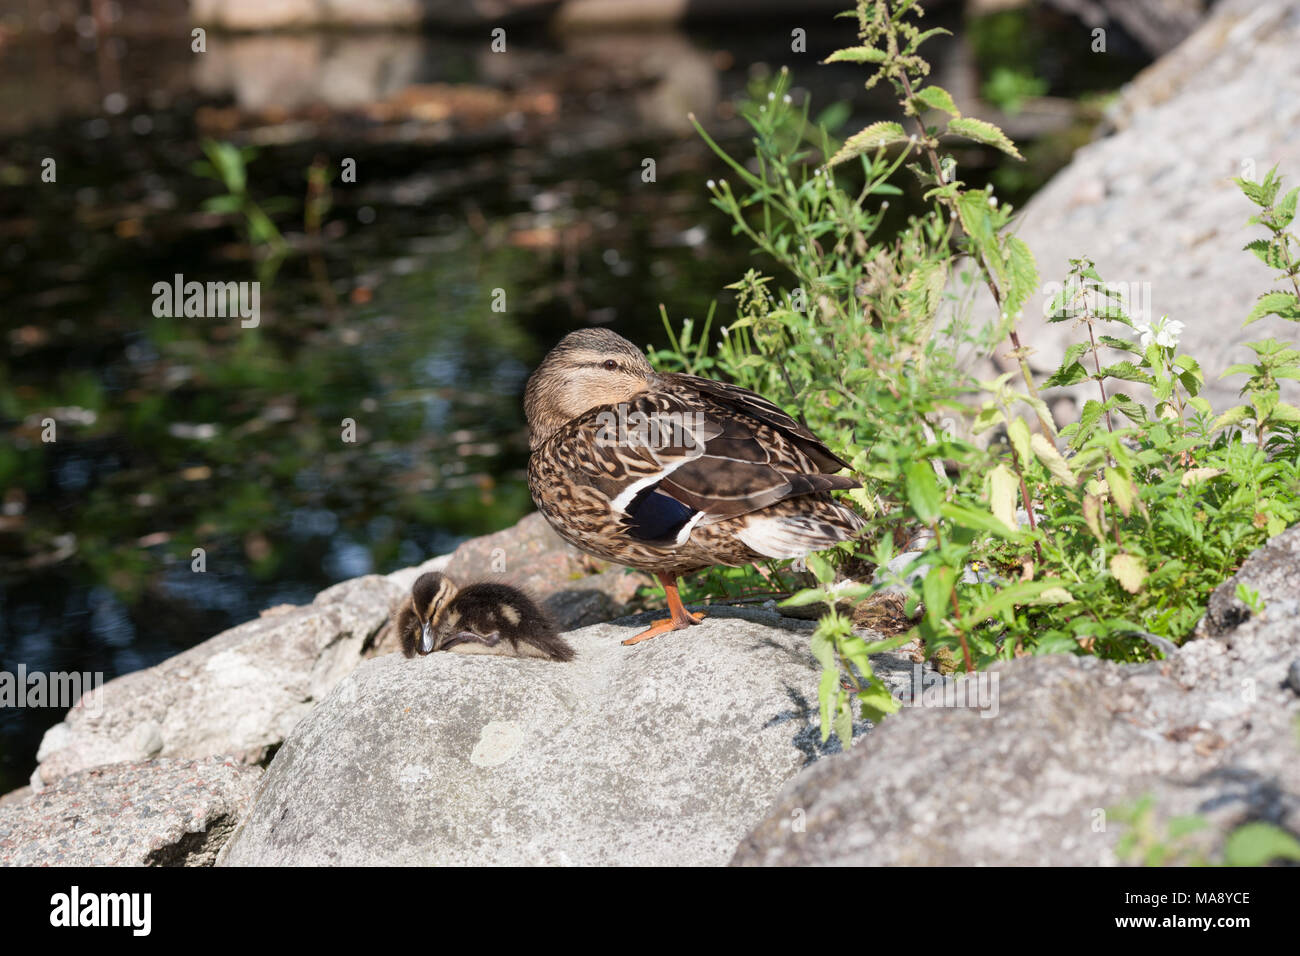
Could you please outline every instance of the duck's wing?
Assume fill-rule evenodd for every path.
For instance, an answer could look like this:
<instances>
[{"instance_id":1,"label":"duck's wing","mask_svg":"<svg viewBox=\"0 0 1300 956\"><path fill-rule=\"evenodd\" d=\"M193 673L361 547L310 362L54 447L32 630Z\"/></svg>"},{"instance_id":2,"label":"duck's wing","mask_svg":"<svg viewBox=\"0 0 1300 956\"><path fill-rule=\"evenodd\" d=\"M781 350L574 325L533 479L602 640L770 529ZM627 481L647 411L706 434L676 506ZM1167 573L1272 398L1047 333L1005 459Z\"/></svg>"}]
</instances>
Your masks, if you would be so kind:
<instances>
[{"instance_id":1,"label":"duck's wing","mask_svg":"<svg viewBox=\"0 0 1300 956\"><path fill-rule=\"evenodd\" d=\"M833 473L850 465L836 455L806 427L763 396L739 386L684 374L663 376L673 388L690 390L732 409L738 414L748 416L779 431L809 457L819 471Z\"/></svg>"},{"instance_id":2,"label":"duck's wing","mask_svg":"<svg viewBox=\"0 0 1300 956\"><path fill-rule=\"evenodd\" d=\"M599 409L588 413L569 430L569 442L581 445L564 453L573 461L581 462L588 482L604 495L629 536L644 541L684 544L694 527L757 511L789 498L857 486L854 479L823 472L823 465L843 466L813 435L770 403L743 389L728 390L726 402L693 385L694 379L673 376L663 385L626 402L620 409ZM810 443L822 452L814 456L805 449Z\"/></svg>"}]
</instances>

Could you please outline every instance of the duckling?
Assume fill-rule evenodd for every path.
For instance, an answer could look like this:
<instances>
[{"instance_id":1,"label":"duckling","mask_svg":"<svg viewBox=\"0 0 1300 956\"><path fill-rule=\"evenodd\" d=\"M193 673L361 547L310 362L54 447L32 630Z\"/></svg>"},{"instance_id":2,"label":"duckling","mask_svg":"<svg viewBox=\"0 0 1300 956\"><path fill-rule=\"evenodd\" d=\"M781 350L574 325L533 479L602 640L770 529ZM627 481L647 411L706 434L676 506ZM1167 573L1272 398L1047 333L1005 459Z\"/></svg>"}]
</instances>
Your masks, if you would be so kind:
<instances>
[{"instance_id":1,"label":"duckling","mask_svg":"<svg viewBox=\"0 0 1300 956\"><path fill-rule=\"evenodd\" d=\"M536 657L560 661L571 661L576 653L560 635L550 617L530 598L517 588L498 583L478 583L461 587L443 573L424 573L414 582L409 600L403 605L396 622L404 656L424 655L441 650L470 654L490 654L519 657Z\"/></svg>"},{"instance_id":2,"label":"duckling","mask_svg":"<svg viewBox=\"0 0 1300 956\"><path fill-rule=\"evenodd\" d=\"M855 479L835 473L849 466L806 428L761 395L736 386L691 375L657 373L634 345L608 329L593 328L571 332L553 348L527 382L524 405L530 433L529 487L534 502L556 533L582 551L655 575L663 587L671 616L622 643L630 645L703 620L683 607L677 587L678 576L718 565L736 566L772 558L796 558L854 537L865 525L857 512L831 498L830 491L859 487Z\"/></svg>"}]
</instances>

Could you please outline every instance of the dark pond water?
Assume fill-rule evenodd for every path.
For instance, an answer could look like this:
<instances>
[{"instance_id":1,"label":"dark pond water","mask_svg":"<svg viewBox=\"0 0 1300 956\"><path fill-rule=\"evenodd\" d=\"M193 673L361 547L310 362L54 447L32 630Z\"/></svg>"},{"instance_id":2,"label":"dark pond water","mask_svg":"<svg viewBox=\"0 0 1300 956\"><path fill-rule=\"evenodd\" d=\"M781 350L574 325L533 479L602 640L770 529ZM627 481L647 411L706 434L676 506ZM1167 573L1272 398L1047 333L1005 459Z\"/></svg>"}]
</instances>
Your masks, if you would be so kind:
<instances>
[{"instance_id":1,"label":"dark pond water","mask_svg":"<svg viewBox=\"0 0 1300 956\"><path fill-rule=\"evenodd\" d=\"M508 56L491 55L477 36L334 34L211 39L203 56L168 36L99 36L91 29L25 33L0 47L0 339L0 671L102 671L107 679L154 663L278 603L303 603L337 580L408 566L513 522L531 508L523 478L527 449L519 398L529 370L561 334L585 324L607 324L641 344L662 344L659 303L675 318L704 315L710 302L754 261L708 202L704 184L721 167L684 124L691 109L729 146L744 148L732 103L756 77L788 62L799 91L821 108L846 101L861 124L882 105L863 97L857 71L813 65L852 37L842 20L809 32L808 54L791 57L787 24L748 24L744 32L706 24L678 33L566 37L518 34ZM195 171L205 137L260 147L247 166L247 194L272 217L290 250L261 292L258 328L231 319L156 317L153 286L160 281L253 281L260 271L235 217L203 208L224 189ZM1083 65L1088 33L1067 21L1027 22L991 41L1062 98L1114 87L1141 63L1134 55ZM1077 123L1031 138L1031 166L1013 171L981 153L970 156L975 176L1003 177L1004 195L1024 199L1087 134ZM41 734L62 711L0 709L0 793L26 781ZM981 71L962 38L936 46L941 83L978 84ZM331 182L319 222L307 213L308 172L315 164ZM343 160L356 160L356 183L339 181ZM205 550L206 573L191 571L193 549ZM645 158L656 160L656 182L642 181ZM55 160L56 181L42 182L43 160ZM343 440L343 420L355 421L356 441ZM492 311L494 290L503 290L506 311ZM1043 41L1024 48L1027 26Z\"/></svg>"}]
</instances>

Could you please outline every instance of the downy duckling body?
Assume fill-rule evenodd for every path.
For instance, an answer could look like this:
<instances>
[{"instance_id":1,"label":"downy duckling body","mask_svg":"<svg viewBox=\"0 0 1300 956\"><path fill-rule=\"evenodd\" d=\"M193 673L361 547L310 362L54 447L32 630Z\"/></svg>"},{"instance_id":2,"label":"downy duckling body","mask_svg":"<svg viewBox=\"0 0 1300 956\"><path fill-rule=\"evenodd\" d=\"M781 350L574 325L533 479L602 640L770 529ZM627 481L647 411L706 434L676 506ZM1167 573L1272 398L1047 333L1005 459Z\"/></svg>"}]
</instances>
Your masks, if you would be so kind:
<instances>
[{"instance_id":1,"label":"downy duckling body","mask_svg":"<svg viewBox=\"0 0 1300 956\"><path fill-rule=\"evenodd\" d=\"M573 660L574 650L560 636L550 617L530 598L516 587L495 583L477 583L461 587L444 574L433 572L421 575L414 583L410 596L400 611L397 625L403 653L408 657L441 651L519 657L533 657L561 661Z\"/></svg>"}]
</instances>

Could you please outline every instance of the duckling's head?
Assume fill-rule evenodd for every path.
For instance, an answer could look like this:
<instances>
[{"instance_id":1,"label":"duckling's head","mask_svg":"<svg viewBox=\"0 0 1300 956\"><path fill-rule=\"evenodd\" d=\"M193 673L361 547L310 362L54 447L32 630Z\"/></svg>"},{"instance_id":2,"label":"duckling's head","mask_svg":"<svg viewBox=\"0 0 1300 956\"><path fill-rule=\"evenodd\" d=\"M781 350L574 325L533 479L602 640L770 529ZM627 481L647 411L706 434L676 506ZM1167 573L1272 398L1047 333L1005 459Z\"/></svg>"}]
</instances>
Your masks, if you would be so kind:
<instances>
[{"instance_id":1,"label":"duckling's head","mask_svg":"<svg viewBox=\"0 0 1300 956\"><path fill-rule=\"evenodd\" d=\"M402 621L402 632L399 637L404 647L413 648L421 655L427 655L437 649L438 623L447 607L455 597L459 589L455 583L444 574L433 572L422 575L413 583L410 600L411 614L404 615Z\"/></svg>"},{"instance_id":2,"label":"duckling's head","mask_svg":"<svg viewBox=\"0 0 1300 956\"><path fill-rule=\"evenodd\" d=\"M530 430L530 446L535 450L559 428L593 408L625 402L645 390L655 373L644 354L623 337L607 329L593 328L571 332L553 348L529 379L525 395L525 410Z\"/></svg>"}]
</instances>

